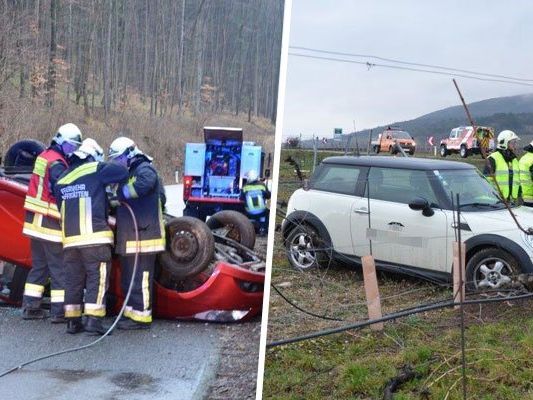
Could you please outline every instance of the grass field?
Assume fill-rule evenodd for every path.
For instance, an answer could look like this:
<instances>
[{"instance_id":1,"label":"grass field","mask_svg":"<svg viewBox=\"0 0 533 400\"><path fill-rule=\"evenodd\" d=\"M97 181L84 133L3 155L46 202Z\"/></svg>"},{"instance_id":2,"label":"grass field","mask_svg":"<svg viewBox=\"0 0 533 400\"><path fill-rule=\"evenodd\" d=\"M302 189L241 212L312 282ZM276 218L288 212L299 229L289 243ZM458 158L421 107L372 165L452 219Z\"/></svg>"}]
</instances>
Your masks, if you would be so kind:
<instances>
[{"instance_id":1,"label":"grass field","mask_svg":"<svg viewBox=\"0 0 533 400\"><path fill-rule=\"evenodd\" d=\"M412 316L386 323L384 331L376 332L366 329L332 335L267 350L263 399L381 399L388 382L400 374L403 368L411 368L416 375L395 392L393 399L462 399L460 328L460 313L447 309ZM467 399L533 399L533 320L530 301L466 307L466 327ZM331 265L324 269L302 272L292 269L286 258L279 233L276 233L272 281L287 298L302 308L316 314L340 320L334 321L313 317L296 310L271 289L268 332L268 341L292 337L319 330L366 319L367 315L362 278L358 267L347 265ZM451 289L401 276L379 274L379 283L384 314L390 312L451 297ZM304 174L310 175L313 162L312 152L296 150L283 150L277 201L286 201L292 192L300 185L295 176L293 167L284 161L289 155L301 163ZM469 162L482 169L484 161L478 156L461 159L456 155L446 158ZM318 161L334 153L318 153Z\"/></svg>"}]
</instances>

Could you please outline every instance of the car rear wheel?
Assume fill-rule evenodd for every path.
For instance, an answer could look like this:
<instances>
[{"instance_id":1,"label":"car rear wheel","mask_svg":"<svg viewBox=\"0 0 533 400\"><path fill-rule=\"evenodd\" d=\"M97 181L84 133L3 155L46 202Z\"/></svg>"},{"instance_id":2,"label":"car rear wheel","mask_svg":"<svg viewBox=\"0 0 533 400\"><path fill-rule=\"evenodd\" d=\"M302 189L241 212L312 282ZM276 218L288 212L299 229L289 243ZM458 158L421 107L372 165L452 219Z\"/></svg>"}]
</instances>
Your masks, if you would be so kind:
<instances>
[{"instance_id":1,"label":"car rear wheel","mask_svg":"<svg viewBox=\"0 0 533 400\"><path fill-rule=\"evenodd\" d=\"M468 151L465 145L461 145L460 150L460 157L463 158L467 158L468 156Z\"/></svg>"},{"instance_id":2,"label":"car rear wheel","mask_svg":"<svg viewBox=\"0 0 533 400\"><path fill-rule=\"evenodd\" d=\"M442 157L446 157L448 155L448 151L446 146L445 145L441 145L440 150L440 156Z\"/></svg>"},{"instance_id":3,"label":"car rear wheel","mask_svg":"<svg viewBox=\"0 0 533 400\"><path fill-rule=\"evenodd\" d=\"M246 216L236 211L229 210L225 210L216 213L208 219L207 226L215 233L233 240L250 249L254 249L256 237L254 226Z\"/></svg>"},{"instance_id":4,"label":"car rear wheel","mask_svg":"<svg viewBox=\"0 0 533 400\"><path fill-rule=\"evenodd\" d=\"M192 217L181 217L172 219L166 224L167 240L167 250L163 253L159 253L158 260L162 270L166 272L174 280L179 281L198 274L207 269L213 258L215 249L214 238L209 228L204 222Z\"/></svg>"},{"instance_id":5,"label":"car rear wheel","mask_svg":"<svg viewBox=\"0 0 533 400\"><path fill-rule=\"evenodd\" d=\"M469 260L466 269L467 290L486 290L497 289L509 286L512 280L512 277L520 273L520 268L517 260L512 255L505 251L497 248L485 248L475 253Z\"/></svg>"},{"instance_id":6,"label":"car rear wheel","mask_svg":"<svg viewBox=\"0 0 533 400\"><path fill-rule=\"evenodd\" d=\"M389 146L389 152L391 155L395 154L395 150L394 146Z\"/></svg>"},{"instance_id":7,"label":"car rear wheel","mask_svg":"<svg viewBox=\"0 0 533 400\"><path fill-rule=\"evenodd\" d=\"M287 256L291 264L295 269L302 270L306 270L322 266L326 266L330 259L331 252L313 227L306 225L298 225L291 231L286 240L286 248Z\"/></svg>"},{"instance_id":8,"label":"car rear wheel","mask_svg":"<svg viewBox=\"0 0 533 400\"><path fill-rule=\"evenodd\" d=\"M380 146L379 145L375 145L377 146L374 146L374 152L377 154L379 154L380 150Z\"/></svg>"}]
</instances>

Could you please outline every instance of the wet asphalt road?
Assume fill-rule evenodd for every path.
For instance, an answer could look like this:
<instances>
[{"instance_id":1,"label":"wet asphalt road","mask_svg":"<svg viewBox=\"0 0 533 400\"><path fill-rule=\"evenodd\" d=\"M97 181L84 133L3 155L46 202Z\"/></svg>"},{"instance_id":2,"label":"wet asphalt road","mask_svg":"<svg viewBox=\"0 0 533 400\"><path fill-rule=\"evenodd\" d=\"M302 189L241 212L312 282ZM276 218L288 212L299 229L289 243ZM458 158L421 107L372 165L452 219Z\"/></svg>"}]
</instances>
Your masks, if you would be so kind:
<instances>
[{"instance_id":1,"label":"wet asphalt road","mask_svg":"<svg viewBox=\"0 0 533 400\"><path fill-rule=\"evenodd\" d=\"M150 331L117 331L91 348L41 361L0 378L0 397L12 400L77 399L141 400L150 399L199 399L204 398L217 371L220 351L219 336L215 326L203 323L191 323L155 320ZM65 324L53 325L48 321L23 321L20 317L20 309L0 308L0 373L30 359L56 351L89 343L96 338L84 334L70 335L65 333Z\"/></svg>"}]
</instances>

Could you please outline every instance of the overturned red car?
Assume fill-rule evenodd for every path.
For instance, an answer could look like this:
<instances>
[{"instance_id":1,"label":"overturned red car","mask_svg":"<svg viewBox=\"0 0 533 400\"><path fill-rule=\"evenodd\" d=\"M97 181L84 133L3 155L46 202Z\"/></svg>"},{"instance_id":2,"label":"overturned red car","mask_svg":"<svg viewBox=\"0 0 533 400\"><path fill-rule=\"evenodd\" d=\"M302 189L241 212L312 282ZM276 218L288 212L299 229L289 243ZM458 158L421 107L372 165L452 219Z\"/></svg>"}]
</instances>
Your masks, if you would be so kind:
<instances>
[{"instance_id":1,"label":"overturned red car","mask_svg":"<svg viewBox=\"0 0 533 400\"><path fill-rule=\"evenodd\" d=\"M223 211L209 219L208 224L191 217L173 217L166 214L167 251L159 255L155 274L153 311L155 317L167 319L195 319L213 321L236 321L248 319L258 314L262 307L264 278L264 262L252 251L255 241L255 234L252 225L245 216L233 211ZM15 266L8 283L0 280L0 301L20 305L26 275L32 264L29 239L22 234L24 215L23 204L27 189L28 174L7 166L0 170L0 259ZM108 308L118 312L125 294L120 290L120 263L115 256L108 297ZM113 225L112 217L109 224Z\"/></svg>"}]
</instances>

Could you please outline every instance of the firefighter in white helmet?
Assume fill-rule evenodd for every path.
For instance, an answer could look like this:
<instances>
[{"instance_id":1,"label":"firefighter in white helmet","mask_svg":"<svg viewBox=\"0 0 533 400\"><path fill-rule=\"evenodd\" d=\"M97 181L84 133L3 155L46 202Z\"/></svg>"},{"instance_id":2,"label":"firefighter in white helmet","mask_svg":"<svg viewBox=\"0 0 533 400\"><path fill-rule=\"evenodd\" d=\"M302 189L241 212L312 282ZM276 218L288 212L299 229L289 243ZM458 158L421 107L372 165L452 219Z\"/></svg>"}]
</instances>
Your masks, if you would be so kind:
<instances>
[{"instance_id":1,"label":"firefighter in white helmet","mask_svg":"<svg viewBox=\"0 0 533 400\"><path fill-rule=\"evenodd\" d=\"M64 260L66 281L65 300L65 315L68 333L75 334L84 330L91 334L103 334L106 330L101 323L106 313L106 293L109 281L114 234L108 224L108 212L109 206L106 194L106 185L118 184L127 180L128 172L126 168L117 164L103 162L103 149L92 139L86 139L77 151L73 153L70 166L58 179L55 189L62 217ZM86 318L82 324L82 313Z\"/></svg>"},{"instance_id":2,"label":"firefighter in white helmet","mask_svg":"<svg viewBox=\"0 0 533 400\"><path fill-rule=\"evenodd\" d=\"M505 200L514 202L518 201L521 196L520 177L520 173L519 162L516 153L517 145L517 141L520 140L516 133L510 130L504 130L498 134L497 141L497 149L489 155L485 168L484 173L492 182L495 187L499 187L501 194Z\"/></svg>"},{"instance_id":3,"label":"firefighter in white helmet","mask_svg":"<svg viewBox=\"0 0 533 400\"><path fill-rule=\"evenodd\" d=\"M65 283L63 263L63 253L60 214L58 210L53 190L58 178L68 168L68 157L81 145L82 134L78 127L70 122L59 128L52 139L51 145L36 158L32 175L29 184L24 206L26 213L23 233L31 238L32 266L25 284L23 303L23 319L32 319L45 318L46 314L41 308L41 303L47 279L51 277L51 304L50 308L51 322L56 323L64 322L64 312L63 307Z\"/></svg>"},{"instance_id":4,"label":"firefighter in white helmet","mask_svg":"<svg viewBox=\"0 0 533 400\"><path fill-rule=\"evenodd\" d=\"M150 328L152 320L152 292L156 254L165 250L165 230L163 218L163 210L165 203L164 189L157 172L152 163L152 158L143 153L132 140L126 137L119 137L112 142L109 151L109 160L127 167L129 171L129 180L118 187L117 196L119 200L128 204L132 209L137 221L139 242L137 247L136 234L128 209L122 205L118 206L116 212L116 253L121 256L121 284L123 292L127 292L132 277L136 252L139 251L138 264L131 294L125 309L124 316L116 326L120 329L129 330Z\"/></svg>"}]
</instances>

